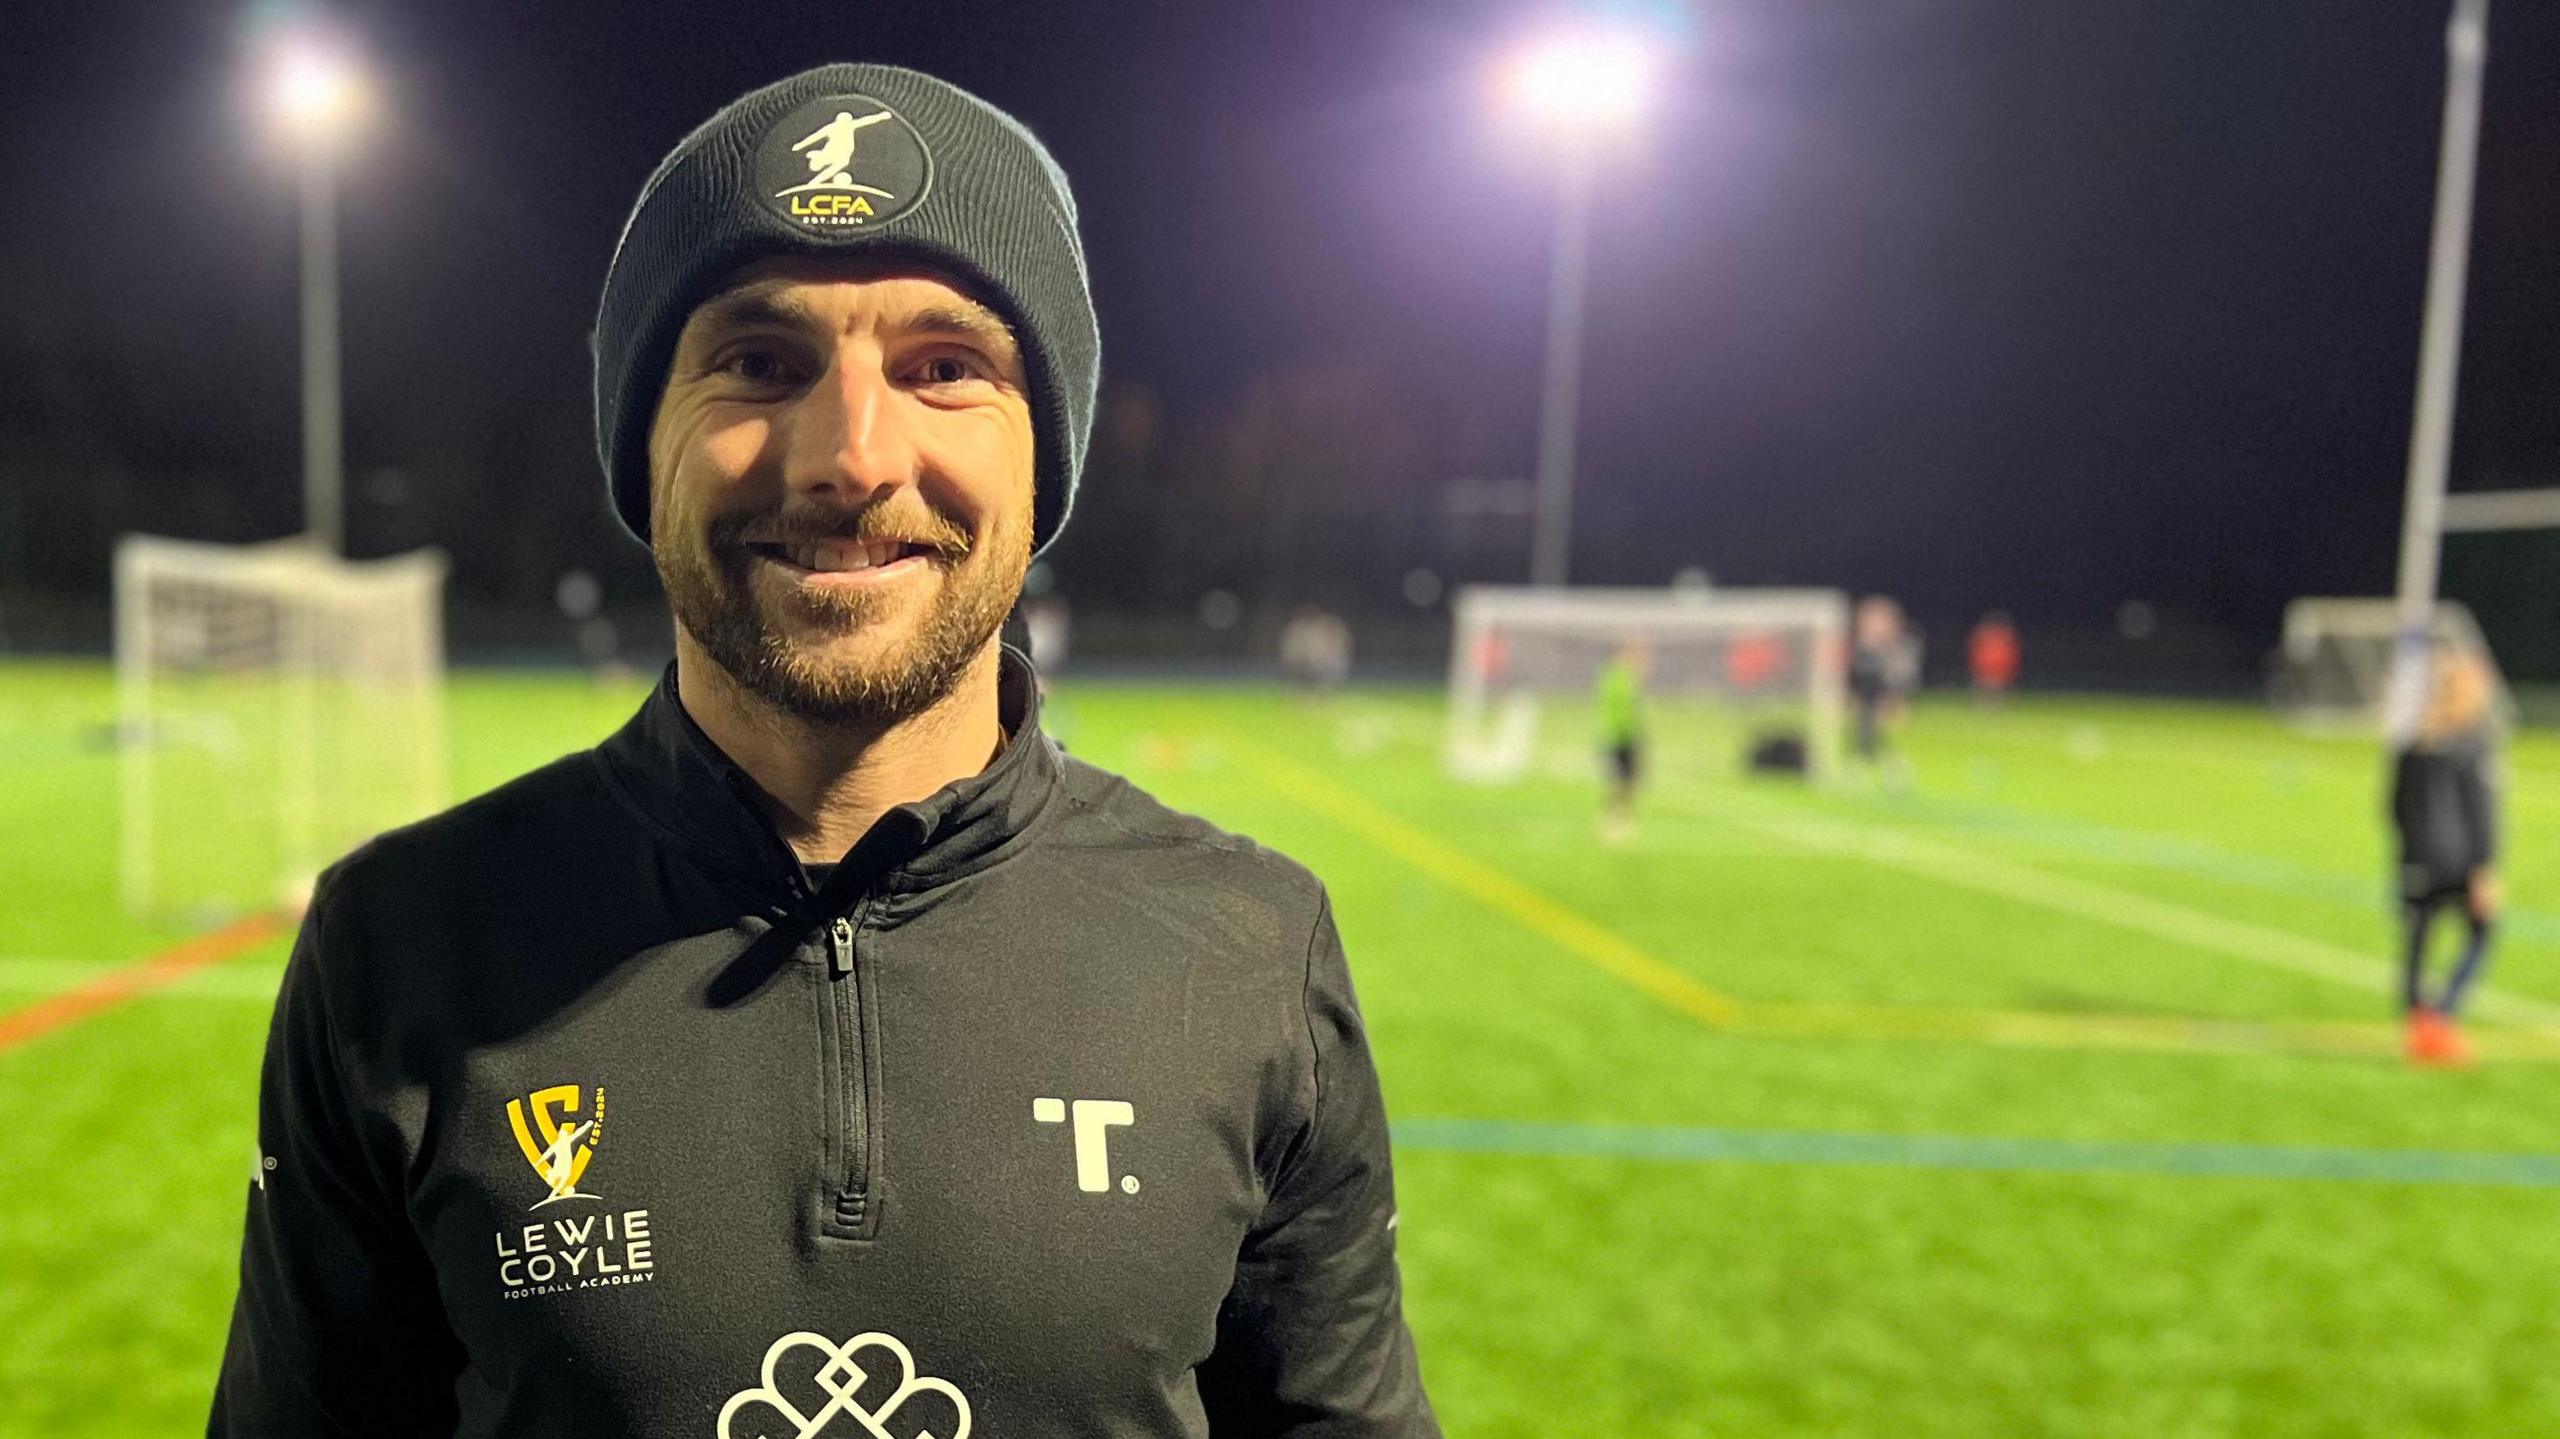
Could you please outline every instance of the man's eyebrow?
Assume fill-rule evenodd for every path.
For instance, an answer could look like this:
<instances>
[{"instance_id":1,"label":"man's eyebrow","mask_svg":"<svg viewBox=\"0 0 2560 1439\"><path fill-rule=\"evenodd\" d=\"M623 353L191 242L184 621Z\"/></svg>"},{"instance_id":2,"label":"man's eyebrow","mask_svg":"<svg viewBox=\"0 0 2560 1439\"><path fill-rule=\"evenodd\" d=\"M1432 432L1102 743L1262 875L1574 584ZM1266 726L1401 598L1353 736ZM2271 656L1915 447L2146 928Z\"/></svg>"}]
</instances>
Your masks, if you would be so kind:
<instances>
[{"instance_id":1,"label":"man's eyebrow","mask_svg":"<svg viewBox=\"0 0 2560 1439\"><path fill-rule=\"evenodd\" d=\"M884 328L903 335L941 335L973 341L999 355L1013 355L1020 348L1011 326L983 305L963 300L930 305L887 321ZM817 322L811 309L768 288L750 287L720 295L701 304L689 325L713 333L745 329L774 328L797 329Z\"/></svg>"},{"instance_id":2,"label":"man's eyebrow","mask_svg":"<svg viewBox=\"0 0 2560 1439\"><path fill-rule=\"evenodd\" d=\"M946 335L974 341L998 354L1009 355L1017 350L1017 341L1010 326L985 307L974 304L943 304L930 306L912 313L895 322L892 327L901 333L913 335Z\"/></svg>"},{"instance_id":3,"label":"man's eyebrow","mask_svg":"<svg viewBox=\"0 0 2560 1439\"><path fill-rule=\"evenodd\" d=\"M721 295L705 302L693 317L692 323L706 329L794 328L808 324L811 317L805 307L785 302L768 290L746 289Z\"/></svg>"}]
</instances>

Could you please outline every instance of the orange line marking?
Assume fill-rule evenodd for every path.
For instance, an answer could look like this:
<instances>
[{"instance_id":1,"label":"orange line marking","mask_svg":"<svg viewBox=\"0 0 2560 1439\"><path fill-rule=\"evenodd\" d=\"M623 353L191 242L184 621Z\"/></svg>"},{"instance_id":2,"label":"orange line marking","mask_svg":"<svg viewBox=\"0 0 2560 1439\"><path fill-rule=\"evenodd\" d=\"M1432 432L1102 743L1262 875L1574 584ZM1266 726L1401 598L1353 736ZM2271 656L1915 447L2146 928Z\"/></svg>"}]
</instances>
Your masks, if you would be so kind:
<instances>
[{"instance_id":1,"label":"orange line marking","mask_svg":"<svg viewBox=\"0 0 2560 1439\"><path fill-rule=\"evenodd\" d=\"M254 948L282 931L283 916L272 911L246 917L181 943L158 954L112 970L0 1018L0 1051L5 1051Z\"/></svg>"}]
</instances>

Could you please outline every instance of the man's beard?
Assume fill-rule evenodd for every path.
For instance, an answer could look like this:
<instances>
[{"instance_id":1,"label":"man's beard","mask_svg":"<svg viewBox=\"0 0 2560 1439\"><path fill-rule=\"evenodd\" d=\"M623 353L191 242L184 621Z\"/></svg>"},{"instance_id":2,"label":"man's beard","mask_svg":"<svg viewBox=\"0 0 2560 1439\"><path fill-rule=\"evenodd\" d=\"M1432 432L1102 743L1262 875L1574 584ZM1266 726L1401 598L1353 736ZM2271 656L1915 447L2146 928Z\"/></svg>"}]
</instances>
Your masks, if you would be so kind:
<instances>
[{"instance_id":1,"label":"man's beard","mask_svg":"<svg viewBox=\"0 0 2560 1439\"><path fill-rule=\"evenodd\" d=\"M747 693L792 716L821 723L879 729L924 713L950 695L996 633L1020 593L1031 555L1027 522L1000 523L982 545L972 546L964 529L934 514L917 523L891 521L876 509L865 509L825 528L781 527L778 534L791 543L896 538L926 543L941 582L903 644L867 662L845 662L799 644L768 613L751 580L759 560L743 538L751 530L768 539L778 532L759 515L724 515L712 521L699 544L686 544L662 527L653 536L653 555L677 621L703 651ZM829 637L880 624L899 609L892 596L864 590L803 586L778 603L791 605L803 627Z\"/></svg>"}]
</instances>

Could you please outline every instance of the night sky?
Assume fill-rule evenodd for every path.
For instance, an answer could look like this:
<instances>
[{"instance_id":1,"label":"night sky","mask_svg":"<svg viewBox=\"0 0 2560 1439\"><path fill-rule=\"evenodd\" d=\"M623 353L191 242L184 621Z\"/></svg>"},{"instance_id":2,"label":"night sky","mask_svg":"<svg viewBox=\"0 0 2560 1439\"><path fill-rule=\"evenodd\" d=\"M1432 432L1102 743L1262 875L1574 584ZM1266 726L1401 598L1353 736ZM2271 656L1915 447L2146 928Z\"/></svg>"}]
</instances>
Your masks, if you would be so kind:
<instances>
[{"instance_id":1,"label":"night sky","mask_svg":"<svg viewBox=\"0 0 2560 1439\"><path fill-rule=\"evenodd\" d=\"M1575 578L1654 584L1695 563L1726 581L1893 589L1942 622L2005 605L2032 625L2101 625L2123 599L2150 599L2172 622L2264 634L2288 595L2386 590L2397 532L2441 98L2443 8L2431 0L1755 0L1672 12L1686 37L1642 140L1599 175ZM1104 337L1106 431L1057 571L1069 593L1144 607L1185 593L1202 476L1260 395L1313 395L1278 443L1311 452L1396 427L1373 465L1357 560L1303 556L1308 567L1384 584L1436 555L1434 498L1450 478L1531 470L1556 154L1498 109L1492 68L1552 7L1446 4L440 4L339 6L386 88L345 199L348 438L356 549L447 545L463 596L530 604L570 562L645 590L646 561L607 526L589 448L585 336L615 235L642 178L675 139L735 93L823 59L888 60L938 73L1014 111L1048 141L1079 190ZM246 6L15 6L1 33L0 591L103 592L106 538L128 527L242 540L289 531L298 501L294 189L246 94ZM2496 0L2455 487L2560 483L2560 14ZM2447 582L2491 609L2555 602L2542 539L2457 540ZM1296 502L1258 479L1283 465L1227 470L1222 514L1244 532ZM1342 548L1348 529L1287 519L1289 543Z\"/></svg>"}]
</instances>

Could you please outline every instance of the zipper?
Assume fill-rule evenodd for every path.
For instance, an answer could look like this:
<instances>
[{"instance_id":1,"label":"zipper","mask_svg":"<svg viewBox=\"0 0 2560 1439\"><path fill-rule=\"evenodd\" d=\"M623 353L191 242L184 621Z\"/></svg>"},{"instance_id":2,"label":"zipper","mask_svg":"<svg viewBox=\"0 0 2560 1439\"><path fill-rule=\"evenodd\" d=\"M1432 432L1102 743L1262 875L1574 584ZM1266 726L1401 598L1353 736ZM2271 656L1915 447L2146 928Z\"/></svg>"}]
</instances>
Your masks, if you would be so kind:
<instances>
[{"instance_id":1,"label":"zipper","mask_svg":"<svg viewBox=\"0 0 2560 1439\"><path fill-rule=\"evenodd\" d=\"M794 861L792 878L804 910L839 912L800 942L825 948L821 1008L821 1084L827 1087L831 1148L821 1162L820 1231L835 1238L866 1242L876 1236L880 1207L877 1201L880 1116L879 992L862 965L861 939L880 884L902 859L922 848L925 823L910 810L893 809L872 826L839 861L834 875L813 891Z\"/></svg>"},{"instance_id":2,"label":"zipper","mask_svg":"<svg viewBox=\"0 0 2560 1439\"><path fill-rule=\"evenodd\" d=\"M840 914L825 927L823 942L827 950L826 989L821 1005L835 1062L833 1111L838 1169L825 1177L825 1232L844 1239L868 1240L876 1236L878 1207L873 1201L875 1154L878 1145L876 1092L879 1080L876 989L865 984L859 961L859 935L874 897L868 888L900 858L922 847L925 822L909 808L892 809L840 859L836 878L813 890L796 855L761 813L750 779L732 766L723 777L739 801L755 813L784 874L797 909L819 902L842 903L841 879L858 878L866 887L848 914Z\"/></svg>"},{"instance_id":3,"label":"zipper","mask_svg":"<svg viewBox=\"0 0 2560 1439\"><path fill-rule=\"evenodd\" d=\"M832 1191L827 1197L833 1231L844 1238L870 1239L876 1231L876 1207L872 1202L877 1057L875 1040L876 1026L867 1022L877 1003L859 964L859 934L872 900L866 892L851 914L833 919L827 933L828 962L827 1004L836 1061L839 1172L829 1177Z\"/></svg>"}]
</instances>

